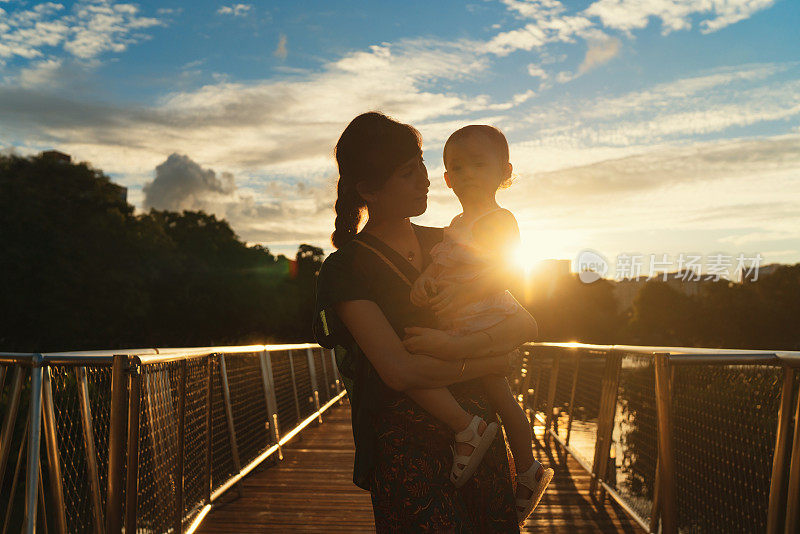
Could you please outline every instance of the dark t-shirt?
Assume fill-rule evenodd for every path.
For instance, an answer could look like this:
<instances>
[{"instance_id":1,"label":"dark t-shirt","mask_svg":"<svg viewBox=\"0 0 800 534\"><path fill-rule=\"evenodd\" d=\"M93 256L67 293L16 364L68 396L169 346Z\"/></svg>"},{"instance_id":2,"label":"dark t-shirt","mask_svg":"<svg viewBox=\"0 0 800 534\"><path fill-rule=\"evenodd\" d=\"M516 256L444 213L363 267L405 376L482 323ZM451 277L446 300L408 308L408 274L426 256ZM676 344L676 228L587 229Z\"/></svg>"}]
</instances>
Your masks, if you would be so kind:
<instances>
[{"instance_id":1,"label":"dark t-shirt","mask_svg":"<svg viewBox=\"0 0 800 534\"><path fill-rule=\"evenodd\" d=\"M381 309L398 336L402 339L405 327L414 326L436 327L436 317L429 311L415 307L409 300L410 286L420 274L407 260L374 236L361 232L350 242L330 255L322 265L317 282L317 297L314 330L316 339L322 346L335 349L337 364L347 389L352 411L352 423L356 452L354 471L354 483L368 490L368 477L374 465L375 445L374 419L386 404L402 394L388 388L338 317L334 308L337 303L356 300L374 301ZM429 249L443 238L443 229L412 225L423 252L423 270L430 262Z\"/></svg>"}]
</instances>

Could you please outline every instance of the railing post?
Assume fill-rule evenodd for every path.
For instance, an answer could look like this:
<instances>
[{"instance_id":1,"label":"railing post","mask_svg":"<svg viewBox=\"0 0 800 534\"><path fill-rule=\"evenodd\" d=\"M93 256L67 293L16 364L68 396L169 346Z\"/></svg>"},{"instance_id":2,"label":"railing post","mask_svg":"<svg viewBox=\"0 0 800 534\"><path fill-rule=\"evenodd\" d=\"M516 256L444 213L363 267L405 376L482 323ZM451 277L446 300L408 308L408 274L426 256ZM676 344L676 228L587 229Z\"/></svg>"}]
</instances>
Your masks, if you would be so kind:
<instances>
[{"instance_id":1,"label":"railing post","mask_svg":"<svg viewBox=\"0 0 800 534\"><path fill-rule=\"evenodd\" d=\"M5 379L9 365L4 364L0 364L0 395L2 392L4 387Z\"/></svg>"},{"instance_id":2,"label":"railing post","mask_svg":"<svg viewBox=\"0 0 800 534\"><path fill-rule=\"evenodd\" d=\"M10 402L7 408L0 437L0 481L4 480L5 469L10 452L14 426L16 420L18 409L20 404L21 390L24 376L22 366L17 363L12 381L11 390L9 398Z\"/></svg>"},{"instance_id":3,"label":"railing post","mask_svg":"<svg viewBox=\"0 0 800 534\"><path fill-rule=\"evenodd\" d=\"M658 533L658 527L661 510L661 475L660 464L657 458L656 465L652 505L651 508L651 515L649 527L649 532L653 534Z\"/></svg>"},{"instance_id":4,"label":"railing post","mask_svg":"<svg viewBox=\"0 0 800 534\"><path fill-rule=\"evenodd\" d=\"M32 359L31 378L31 385L29 407L29 432L25 496L26 513L25 530L26 534L34 534L36 530L38 486L38 481L40 466L40 450L42 419L42 395L43 369L42 356L38 354Z\"/></svg>"},{"instance_id":5,"label":"railing post","mask_svg":"<svg viewBox=\"0 0 800 534\"><path fill-rule=\"evenodd\" d=\"M75 373L78 384L81 413L82 431L86 460L87 476L89 482L95 533L102 534L104 529L101 494L93 425L89 396L87 372L87 367L76 367Z\"/></svg>"},{"instance_id":6,"label":"railing post","mask_svg":"<svg viewBox=\"0 0 800 534\"><path fill-rule=\"evenodd\" d=\"M553 426L553 422L555 406L555 401L560 363L560 352L553 352L553 360L548 381L548 392L546 401L545 416L545 423L544 438L546 444L549 440L549 432Z\"/></svg>"},{"instance_id":7,"label":"railing post","mask_svg":"<svg viewBox=\"0 0 800 534\"><path fill-rule=\"evenodd\" d=\"M261 353L261 364L262 382L264 383L268 417L268 424L271 424L273 442L278 448L278 459L283 460L282 448L280 442L280 433L278 421L278 411L275 387L274 376L271 363L271 354L266 350Z\"/></svg>"},{"instance_id":8,"label":"railing post","mask_svg":"<svg viewBox=\"0 0 800 534\"><path fill-rule=\"evenodd\" d=\"M241 472L241 467L235 430L228 381L225 354L220 354L220 373L222 385L222 389L228 430L231 448L232 459L237 473Z\"/></svg>"},{"instance_id":9,"label":"railing post","mask_svg":"<svg viewBox=\"0 0 800 534\"><path fill-rule=\"evenodd\" d=\"M43 368L43 383L42 387L43 407L43 418L45 433L45 440L50 470L50 485L54 503L54 514L56 522L57 531L62 534L66 534L67 530L66 521L63 488L63 481L57 441L57 434L50 372L49 366Z\"/></svg>"},{"instance_id":10,"label":"railing post","mask_svg":"<svg viewBox=\"0 0 800 534\"><path fill-rule=\"evenodd\" d=\"M206 433L206 454L204 470L205 472L205 490L206 504L211 504L211 497L213 485L212 462L213 422L213 383L214 379L213 374L213 362L214 354L209 354L206 360L207 371L206 398L206 415L205 419Z\"/></svg>"},{"instance_id":11,"label":"railing post","mask_svg":"<svg viewBox=\"0 0 800 534\"><path fill-rule=\"evenodd\" d=\"M138 477L140 426L141 394L141 382L140 365L133 360L128 379L129 389L128 415L127 456L125 522L125 533L135 533L137 522L138 498Z\"/></svg>"},{"instance_id":12,"label":"railing post","mask_svg":"<svg viewBox=\"0 0 800 534\"><path fill-rule=\"evenodd\" d=\"M608 397L609 381L608 382L609 366L609 362L607 354L604 363L604 368L601 380L601 387L598 410L597 422L597 426L595 434L595 443L590 484L590 496L594 499L598 483L599 467L601 463L601 452L603 448L603 431L605 427L605 419L607 412L606 406Z\"/></svg>"},{"instance_id":13,"label":"railing post","mask_svg":"<svg viewBox=\"0 0 800 534\"><path fill-rule=\"evenodd\" d=\"M565 440L565 444L569 447L571 433L571 429L574 417L574 408L576 389L577 385L580 361L581 361L581 352L576 350L575 359L575 367L573 372L573 376L570 396L569 405L569 410L567 428L567 432Z\"/></svg>"},{"instance_id":14,"label":"railing post","mask_svg":"<svg viewBox=\"0 0 800 534\"><path fill-rule=\"evenodd\" d=\"M179 534L182 532L183 520L184 496L184 466L185 444L185 407L186 393L187 371L188 364L186 359L180 360L178 387L178 404L177 409L178 413L177 430L177 454L174 477L176 490L175 493L175 504L174 533Z\"/></svg>"},{"instance_id":15,"label":"railing post","mask_svg":"<svg viewBox=\"0 0 800 534\"><path fill-rule=\"evenodd\" d=\"M37 485L39 497L38 501L39 503L39 507L38 511L40 516L42 520L41 526L43 527L42 531L46 534L48 533L47 514L45 508L45 496L43 479L42 474L42 469L40 469L39 472ZM59 532L67 532L65 531L59 530Z\"/></svg>"},{"instance_id":16,"label":"railing post","mask_svg":"<svg viewBox=\"0 0 800 534\"><path fill-rule=\"evenodd\" d=\"M127 355L114 355L112 362L112 378L109 441L108 480L106 508L106 533L115 534L121 532L122 524L122 496L123 482L122 478L124 450L126 443L127 389L126 369L127 361Z\"/></svg>"},{"instance_id":17,"label":"railing post","mask_svg":"<svg viewBox=\"0 0 800 534\"><path fill-rule=\"evenodd\" d=\"M672 409L670 375L669 353L655 353L655 381L658 427L658 461L661 474L661 513L662 533L667 534L677 534L677 515L675 485L675 470L672 428Z\"/></svg>"},{"instance_id":18,"label":"railing post","mask_svg":"<svg viewBox=\"0 0 800 534\"><path fill-rule=\"evenodd\" d=\"M532 428L532 433L533 441L538 444L533 426L534 428L536 424L537 407L539 395L541 379L541 367L537 365L535 374L534 383L534 393L533 400L531 406L532 414L530 421ZM531 365L533 365L534 358L532 353L531 360Z\"/></svg>"},{"instance_id":19,"label":"railing post","mask_svg":"<svg viewBox=\"0 0 800 534\"><path fill-rule=\"evenodd\" d=\"M783 490L787 472L789 471L789 463L787 459L787 445L792 417L792 410L793 390L795 375L794 369L790 367L783 367L784 374L781 395L781 400L778 415L778 422L776 436L776 444L774 452L770 485L767 524L767 534L777 534L781 529L784 519L783 514L785 510L782 505L784 498Z\"/></svg>"},{"instance_id":20,"label":"railing post","mask_svg":"<svg viewBox=\"0 0 800 534\"><path fill-rule=\"evenodd\" d=\"M795 421L793 437L791 461L788 489L786 503L786 517L785 532L788 534L796 533L800 528L800 420L800 393L797 397L797 402L795 412Z\"/></svg>"},{"instance_id":21,"label":"railing post","mask_svg":"<svg viewBox=\"0 0 800 534\"><path fill-rule=\"evenodd\" d=\"M22 462L22 457L25 450L25 444L28 440L29 420L26 420L25 426L23 432L22 438L18 452L17 459L12 477L12 484L8 496L8 502L5 513L5 518L2 527L2 534L6 534L9 520L11 516L11 510L14 503L14 498L16 494L16 489Z\"/></svg>"},{"instance_id":22,"label":"railing post","mask_svg":"<svg viewBox=\"0 0 800 534\"><path fill-rule=\"evenodd\" d=\"M320 412L319 393L314 358L312 349L308 348L306 351L309 370L311 386L312 388L315 406L318 416L318 423L322 424L322 417Z\"/></svg>"},{"instance_id":23,"label":"railing post","mask_svg":"<svg viewBox=\"0 0 800 534\"><path fill-rule=\"evenodd\" d=\"M330 384L324 357L324 349L320 349L320 359L322 367L323 372L323 376L325 384L325 393L326 393L325 397L326 401L330 400L331 396L331 382Z\"/></svg>"},{"instance_id":24,"label":"railing post","mask_svg":"<svg viewBox=\"0 0 800 534\"><path fill-rule=\"evenodd\" d=\"M293 391L297 418L298 424L301 420L301 414L299 405L299 401L296 382L296 378L293 360L293 350L288 351L288 356L290 368L290 373Z\"/></svg>"},{"instance_id":25,"label":"railing post","mask_svg":"<svg viewBox=\"0 0 800 534\"><path fill-rule=\"evenodd\" d=\"M336 389L337 395L341 393L342 386L340 377L336 361L335 353L335 349L330 349L330 354L335 382ZM343 398L339 398L339 404L342 405L343 403Z\"/></svg>"},{"instance_id":26,"label":"railing post","mask_svg":"<svg viewBox=\"0 0 800 534\"><path fill-rule=\"evenodd\" d=\"M604 481L607 472L616 411L616 400L618 389L620 371L622 358L619 354L606 354L603 381L601 392L600 412L598 416L598 425L595 452L593 466L594 477L590 484L590 491L593 497L600 481Z\"/></svg>"}]
</instances>

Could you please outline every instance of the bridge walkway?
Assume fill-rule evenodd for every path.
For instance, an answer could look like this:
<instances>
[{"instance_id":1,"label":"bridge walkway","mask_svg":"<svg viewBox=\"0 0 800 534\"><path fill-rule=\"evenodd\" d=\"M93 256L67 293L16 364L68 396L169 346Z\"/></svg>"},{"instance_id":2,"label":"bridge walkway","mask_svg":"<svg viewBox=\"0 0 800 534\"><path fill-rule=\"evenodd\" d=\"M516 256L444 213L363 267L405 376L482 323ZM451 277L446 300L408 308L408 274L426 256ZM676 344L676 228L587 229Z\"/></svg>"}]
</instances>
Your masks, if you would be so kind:
<instances>
[{"instance_id":1,"label":"bridge walkway","mask_svg":"<svg viewBox=\"0 0 800 534\"><path fill-rule=\"evenodd\" d=\"M216 505L200 526L199 533L327 532L375 532L369 494L352 484L352 469L354 453L349 408L346 404L326 412L323 425L306 429L301 436L283 449L284 460L251 473L240 484L240 496L235 490L228 493L223 502ZM534 450L541 462L555 468L556 476L534 515L528 521L522 532L561 533L618 532L641 533L641 529L617 506L608 499L601 505L595 505L589 497L589 475L572 456L567 454L551 439L548 445L541 444Z\"/></svg>"}]
</instances>

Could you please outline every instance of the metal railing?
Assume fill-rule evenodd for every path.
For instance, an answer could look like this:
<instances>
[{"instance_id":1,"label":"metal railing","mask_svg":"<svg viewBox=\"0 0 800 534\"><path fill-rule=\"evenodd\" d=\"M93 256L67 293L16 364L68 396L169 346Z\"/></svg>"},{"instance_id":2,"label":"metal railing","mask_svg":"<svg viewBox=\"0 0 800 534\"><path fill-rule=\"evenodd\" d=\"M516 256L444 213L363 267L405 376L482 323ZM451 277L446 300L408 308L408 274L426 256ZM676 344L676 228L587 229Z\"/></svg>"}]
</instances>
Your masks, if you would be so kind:
<instances>
[{"instance_id":1,"label":"metal railing","mask_svg":"<svg viewBox=\"0 0 800 534\"><path fill-rule=\"evenodd\" d=\"M529 410L535 433L545 440L554 439L591 474L590 493L595 502L601 504L606 495L614 499L646 532L680 532L799 532L800 526L800 397L798 392L800 352L738 350L559 343L536 343L524 347L522 368L514 380L521 401Z\"/></svg>"},{"instance_id":2,"label":"metal railing","mask_svg":"<svg viewBox=\"0 0 800 534\"><path fill-rule=\"evenodd\" d=\"M107 533L194 532L219 497L269 457L282 459L282 447L313 421L322 422L322 413L345 396L332 352L314 344L299 344L171 349L144 349L36 354L0 353L0 399L4 400L0 447L1 533L46 531Z\"/></svg>"}]
</instances>

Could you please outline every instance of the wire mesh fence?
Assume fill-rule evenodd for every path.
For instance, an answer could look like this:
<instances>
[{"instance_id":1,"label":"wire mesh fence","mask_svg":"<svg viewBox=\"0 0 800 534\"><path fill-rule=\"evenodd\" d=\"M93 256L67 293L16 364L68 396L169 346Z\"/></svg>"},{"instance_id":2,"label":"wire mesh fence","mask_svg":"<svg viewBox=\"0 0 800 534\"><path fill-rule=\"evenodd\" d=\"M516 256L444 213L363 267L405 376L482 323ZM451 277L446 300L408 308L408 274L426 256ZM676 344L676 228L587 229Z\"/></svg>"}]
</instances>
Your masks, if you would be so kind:
<instances>
[{"instance_id":1,"label":"wire mesh fence","mask_svg":"<svg viewBox=\"0 0 800 534\"><path fill-rule=\"evenodd\" d=\"M572 408L572 425L568 429L570 436L570 444L576 456L585 462L591 462L596 444L600 403L601 403L602 381L605 363L605 356L601 353L582 351L579 356L578 370L576 380L574 404Z\"/></svg>"},{"instance_id":2,"label":"wire mesh fence","mask_svg":"<svg viewBox=\"0 0 800 534\"><path fill-rule=\"evenodd\" d=\"M676 366L673 378L673 439L675 450L678 524L682 532L766 532L771 469L775 444L775 435L782 380L780 368L755 365L727 366Z\"/></svg>"},{"instance_id":3,"label":"wire mesh fence","mask_svg":"<svg viewBox=\"0 0 800 534\"><path fill-rule=\"evenodd\" d=\"M566 346L529 346L523 353L520 369L509 378L513 388L538 418L531 421L535 429L551 414L551 426L545 429L573 454L646 529L657 528L663 504L659 503L658 488L670 487L675 496L674 519L677 531L694 533L737 532L766 532L771 498L786 500L787 485L800 486L800 481L788 482L789 461L798 461L800 443L790 444L795 421L790 413L782 434L787 452L782 459L775 455L781 401L794 412L800 381L800 373L795 374L796 360L786 360L763 353L747 364L737 365L736 356L708 351L718 358L697 363L685 358L669 365L669 388L666 398L658 401L656 392L655 351ZM659 401L668 404L662 407L669 415L671 432L665 442L674 456L674 473L670 473L668 484L659 473ZM777 505L774 522L788 521L790 503ZM772 477L783 468L787 472L778 488L771 487ZM791 373L795 385L787 390L783 378L785 373ZM605 495L604 489L597 484L593 496Z\"/></svg>"},{"instance_id":4,"label":"wire mesh fence","mask_svg":"<svg viewBox=\"0 0 800 534\"><path fill-rule=\"evenodd\" d=\"M102 532L111 515L122 517L131 510L127 532L151 533L185 530L225 490L277 448L273 417L279 419L279 439L315 418L319 405L334 401L340 389L329 352L305 344L288 350L239 350L166 356L121 356L127 364L112 372L112 363L122 361L109 356L47 361L40 358L0 364L0 404L2 416L0 447L0 525L7 532L23 531L27 503L34 503L36 521L53 530L71 532ZM519 368L508 378L523 403L536 411L539 431L549 419L549 432L590 468L594 476L646 526L666 503L664 493L670 486L674 494L674 532L764 532L770 520L789 523L787 487L800 487L800 479L776 476L789 471L789 462L800 462L800 442L792 443L799 374L793 370L797 360L755 360L744 365L706 359L699 363L684 359L668 365L668 395L658 396L655 357L643 350L599 349L595 346L537 347L522 350ZM669 477L657 471L663 446L668 446L674 457L674 471ZM114 387L126 391L124 417L114 416ZM659 441L663 412L670 414L669 439ZM768 512L770 500L781 494L777 508L787 511L777 519ZM27 448L38 443L38 462L27 462ZM31 465L42 465L39 476L32 478ZM114 474L112 463L121 464L121 479ZM776 436L786 453L776 454ZM137 466L130 476L126 472L128 464ZM118 509L111 496L122 498Z\"/></svg>"},{"instance_id":5,"label":"wire mesh fence","mask_svg":"<svg viewBox=\"0 0 800 534\"><path fill-rule=\"evenodd\" d=\"M646 522L650 523L655 486L655 477L658 453L657 446L657 411L655 393L654 367L652 358L633 354L626 354L622 361L617 399L615 409L615 419L612 448L614 469L608 471L606 480Z\"/></svg>"},{"instance_id":6,"label":"wire mesh fence","mask_svg":"<svg viewBox=\"0 0 800 534\"><path fill-rule=\"evenodd\" d=\"M120 497L122 506L113 513L121 524L130 503L135 526L127 523L127 532L150 533L183 531L222 492L276 449L276 439L282 439L317 411L313 386L323 402L334 401L339 390L329 361L326 368L325 353L310 344L287 350L197 354L163 357L124 357L123 375L112 380L112 356L76 358L64 364L40 363L44 373L41 424L38 471L36 520L41 531L60 531L59 509L63 509L64 532L107 532L110 488L110 464L115 454L122 465L121 480L115 481L115 497ZM30 469L25 455L31 440L27 427L30 417L29 401L32 397L30 364L4 363L0 365L0 400L2 427L0 434L0 527L5 532L22 532L33 516L26 513ZM112 382L126 390L122 416L112 423ZM112 451L112 433L122 431L122 447ZM271 424L275 415L283 424L277 437ZM128 477L126 467L135 455L136 470ZM129 406L137 416L127 425ZM125 486L137 489L128 496ZM50 418L54 432L47 431Z\"/></svg>"}]
</instances>

